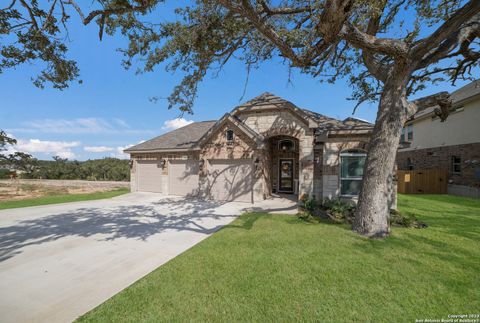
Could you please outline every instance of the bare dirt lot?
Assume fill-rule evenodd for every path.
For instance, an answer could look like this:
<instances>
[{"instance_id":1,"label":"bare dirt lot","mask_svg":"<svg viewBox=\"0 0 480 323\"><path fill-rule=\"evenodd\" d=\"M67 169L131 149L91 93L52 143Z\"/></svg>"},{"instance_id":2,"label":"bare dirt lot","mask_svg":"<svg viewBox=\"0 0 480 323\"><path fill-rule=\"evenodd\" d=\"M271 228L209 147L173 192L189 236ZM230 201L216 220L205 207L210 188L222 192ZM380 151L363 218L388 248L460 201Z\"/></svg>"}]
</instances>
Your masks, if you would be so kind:
<instances>
[{"instance_id":1,"label":"bare dirt lot","mask_svg":"<svg viewBox=\"0 0 480 323\"><path fill-rule=\"evenodd\" d=\"M0 180L0 201L6 201L26 199L52 195L75 194L80 194L107 191L124 187L129 187L129 182L97 181L69 180L35 180L19 179L17 180Z\"/></svg>"}]
</instances>

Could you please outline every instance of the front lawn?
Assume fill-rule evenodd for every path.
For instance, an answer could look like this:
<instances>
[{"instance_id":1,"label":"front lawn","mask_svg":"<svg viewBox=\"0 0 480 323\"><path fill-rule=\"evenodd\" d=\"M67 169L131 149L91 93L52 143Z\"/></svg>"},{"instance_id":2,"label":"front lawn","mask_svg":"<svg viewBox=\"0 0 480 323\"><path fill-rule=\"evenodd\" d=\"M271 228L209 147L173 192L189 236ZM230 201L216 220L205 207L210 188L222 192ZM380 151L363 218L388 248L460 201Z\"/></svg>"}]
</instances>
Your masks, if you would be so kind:
<instances>
[{"instance_id":1,"label":"front lawn","mask_svg":"<svg viewBox=\"0 0 480 323\"><path fill-rule=\"evenodd\" d=\"M206 321L229 322L238 321L279 322L305 321L344 322L413 322L417 319L434 319L447 318L448 314L478 314L480 306L480 201L458 196L399 196L399 207L404 212L411 212L430 226L426 229L394 228L391 237L385 240L369 240L354 234L347 226L324 223L316 224L306 223L294 216L256 213L245 214L231 224L153 272L82 317L80 321L106 322L129 321Z\"/></svg>"},{"instance_id":2,"label":"front lawn","mask_svg":"<svg viewBox=\"0 0 480 323\"><path fill-rule=\"evenodd\" d=\"M109 198L121 195L129 192L129 188L120 188L114 190L97 192L85 194L70 194L50 195L36 198L19 200L5 201L0 201L0 210L5 209L18 208L23 207L44 205L71 202L83 201L101 199Z\"/></svg>"}]
</instances>

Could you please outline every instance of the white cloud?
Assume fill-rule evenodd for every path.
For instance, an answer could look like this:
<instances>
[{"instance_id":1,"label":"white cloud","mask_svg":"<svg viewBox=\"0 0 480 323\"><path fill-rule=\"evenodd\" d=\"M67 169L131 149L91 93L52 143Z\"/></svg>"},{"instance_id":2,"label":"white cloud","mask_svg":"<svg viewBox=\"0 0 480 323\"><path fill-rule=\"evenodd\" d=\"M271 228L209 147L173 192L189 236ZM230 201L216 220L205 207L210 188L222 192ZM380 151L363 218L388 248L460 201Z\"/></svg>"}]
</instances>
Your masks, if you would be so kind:
<instances>
[{"instance_id":1,"label":"white cloud","mask_svg":"<svg viewBox=\"0 0 480 323\"><path fill-rule=\"evenodd\" d=\"M85 151L90 152L98 153L112 151L116 149L112 147L100 146L85 146L84 149Z\"/></svg>"},{"instance_id":2,"label":"white cloud","mask_svg":"<svg viewBox=\"0 0 480 323\"><path fill-rule=\"evenodd\" d=\"M22 128L7 129L12 132L35 133L46 133L69 134L116 134L120 133L139 134L153 133L153 131L144 129L141 130L131 129L127 122L121 119L115 118L110 121L100 118L89 118L63 119L42 119L22 122Z\"/></svg>"},{"instance_id":3,"label":"white cloud","mask_svg":"<svg viewBox=\"0 0 480 323\"><path fill-rule=\"evenodd\" d=\"M75 154L71 149L80 145L80 141L47 141L36 139L22 140L24 139L17 139L17 145L13 148L17 151L20 151L30 153L44 153L53 155L57 155L63 158L67 158L71 159L75 158Z\"/></svg>"},{"instance_id":4,"label":"white cloud","mask_svg":"<svg viewBox=\"0 0 480 323\"><path fill-rule=\"evenodd\" d=\"M123 150L127 149L128 148L133 146L133 144L129 144L125 146L120 146L116 147L116 151L115 153L111 153L110 156L115 158L124 159L129 159L130 155L123 152Z\"/></svg>"},{"instance_id":5,"label":"white cloud","mask_svg":"<svg viewBox=\"0 0 480 323\"><path fill-rule=\"evenodd\" d=\"M164 126L161 128L164 130L174 130L192 123L195 121L191 120L187 120L183 118L177 118L175 119L167 120L164 122Z\"/></svg>"},{"instance_id":6,"label":"white cloud","mask_svg":"<svg viewBox=\"0 0 480 323\"><path fill-rule=\"evenodd\" d=\"M63 152L59 152L54 155L56 155L62 158L70 159L71 160L76 158L76 156L74 152L70 151L61 151Z\"/></svg>"},{"instance_id":7,"label":"white cloud","mask_svg":"<svg viewBox=\"0 0 480 323\"><path fill-rule=\"evenodd\" d=\"M126 121L122 119L116 118L114 118L115 123L122 127L126 128L130 128L130 127Z\"/></svg>"}]
</instances>

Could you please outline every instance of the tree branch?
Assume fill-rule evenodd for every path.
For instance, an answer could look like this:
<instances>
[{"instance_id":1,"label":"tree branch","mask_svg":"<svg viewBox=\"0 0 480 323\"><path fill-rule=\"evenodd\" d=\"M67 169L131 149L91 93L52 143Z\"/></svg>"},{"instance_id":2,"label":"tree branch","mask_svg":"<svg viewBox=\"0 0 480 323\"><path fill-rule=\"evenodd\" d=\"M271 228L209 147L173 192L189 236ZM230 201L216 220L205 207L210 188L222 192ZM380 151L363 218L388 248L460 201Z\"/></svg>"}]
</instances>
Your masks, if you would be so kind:
<instances>
[{"instance_id":1,"label":"tree branch","mask_svg":"<svg viewBox=\"0 0 480 323\"><path fill-rule=\"evenodd\" d=\"M451 39L451 35L457 33L461 26L476 16L477 23L478 21L478 14L480 11L480 0L470 0L470 1L457 11L456 11L454 15L447 20L433 33L429 36L419 41L412 50L411 56L416 60L421 61L425 60L425 55L431 56L430 52L441 46L442 43Z\"/></svg>"},{"instance_id":2,"label":"tree branch","mask_svg":"<svg viewBox=\"0 0 480 323\"><path fill-rule=\"evenodd\" d=\"M439 92L439 93L425 97L415 100L411 103L417 107L417 111L425 109L434 106L438 105L439 107L434 110L435 115L437 115L443 123L447 118L449 114L450 110L452 106L452 100L450 94L447 92Z\"/></svg>"},{"instance_id":3,"label":"tree branch","mask_svg":"<svg viewBox=\"0 0 480 323\"><path fill-rule=\"evenodd\" d=\"M263 10L266 14L270 16L275 15L284 15L297 14L311 11L311 7L309 6L296 8L292 7L282 7L272 8L263 0L259 0L260 5L261 5Z\"/></svg>"},{"instance_id":4,"label":"tree branch","mask_svg":"<svg viewBox=\"0 0 480 323\"><path fill-rule=\"evenodd\" d=\"M378 38L363 32L348 22L343 25L340 36L355 47L364 50L369 50L390 56L397 59L406 59L408 54L408 47L405 41L389 38Z\"/></svg>"},{"instance_id":5,"label":"tree branch","mask_svg":"<svg viewBox=\"0 0 480 323\"><path fill-rule=\"evenodd\" d=\"M274 29L265 22L247 0L241 0L242 4L240 8L228 0L219 0L220 4L229 10L245 17L256 27L258 31L268 39L279 49L283 56L289 58L294 66L305 66L305 62L301 61L291 46L286 43L277 33Z\"/></svg>"},{"instance_id":6,"label":"tree branch","mask_svg":"<svg viewBox=\"0 0 480 323\"><path fill-rule=\"evenodd\" d=\"M81 9L78 5L74 0L70 0L64 3L72 5L79 15L84 25L88 25L92 20L98 16L106 17L112 15L121 15L126 13L135 12L143 12L150 8L152 4L145 0L139 1L142 5L133 6L128 3L123 7L115 8L111 8L99 10L95 10L91 12L85 17Z\"/></svg>"}]
</instances>

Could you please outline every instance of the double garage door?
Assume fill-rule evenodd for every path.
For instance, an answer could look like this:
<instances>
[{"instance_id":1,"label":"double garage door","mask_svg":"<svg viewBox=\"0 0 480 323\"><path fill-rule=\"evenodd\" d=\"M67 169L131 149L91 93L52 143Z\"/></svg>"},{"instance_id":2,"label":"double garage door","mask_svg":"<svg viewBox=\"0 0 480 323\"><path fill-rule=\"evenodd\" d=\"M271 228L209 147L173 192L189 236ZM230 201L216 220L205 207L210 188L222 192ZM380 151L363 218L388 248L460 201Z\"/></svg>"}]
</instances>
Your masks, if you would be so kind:
<instances>
[{"instance_id":1,"label":"double garage door","mask_svg":"<svg viewBox=\"0 0 480 323\"><path fill-rule=\"evenodd\" d=\"M156 161L138 161L137 166L137 187L139 191L157 192L166 194L184 196L196 196L199 192L199 168L198 161L194 160L171 160L169 163L168 175L162 175L162 169ZM253 202L253 167L251 159L240 159L238 160L209 160L207 185L204 189L208 190L207 194L211 199L221 201L228 201Z\"/></svg>"}]
</instances>

